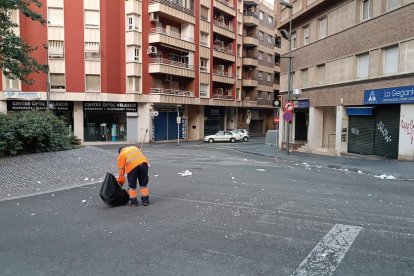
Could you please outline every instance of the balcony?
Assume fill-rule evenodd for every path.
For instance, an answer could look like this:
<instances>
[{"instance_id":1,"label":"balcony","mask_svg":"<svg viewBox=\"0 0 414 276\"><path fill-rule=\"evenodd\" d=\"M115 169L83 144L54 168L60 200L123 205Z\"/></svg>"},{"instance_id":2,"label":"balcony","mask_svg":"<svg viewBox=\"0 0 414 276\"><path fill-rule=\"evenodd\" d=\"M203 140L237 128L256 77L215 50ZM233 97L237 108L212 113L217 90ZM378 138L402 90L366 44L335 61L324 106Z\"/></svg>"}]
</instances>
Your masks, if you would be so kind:
<instances>
[{"instance_id":1,"label":"balcony","mask_svg":"<svg viewBox=\"0 0 414 276\"><path fill-rule=\"evenodd\" d=\"M247 57L243 58L243 66L248 66L257 67L258 65L258 59L251 57Z\"/></svg>"},{"instance_id":2,"label":"balcony","mask_svg":"<svg viewBox=\"0 0 414 276\"><path fill-rule=\"evenodd\" d=\"M255 47L256 46L259 44L259 40L255 37L248 36L244 36L243 39L243 46Z\"/></svg>"},{"instance_id":3,"label":"balcony","mask_svg":"<svg viewBox=\"0 0 414 276\"><path fill-rule=\"evenodd\" d=\"M126 32L125 37L125 41L126 45L139 45L141 42L142 41L141 36L142 36L140 32Z\"/></svg>"},{"instance_id":4,"label":"balcony","mask_svg":"<svg viewBox=\"0 0 414 276\"><path fill-rule=\"evenodd\" d=\"M150 94L155 95L168 95L172 96L189 97L194 97L194 95L192 91L182 90L173 89L163 88L151 88L150 90Z\"/></svg>"},{"instance_id":5,"label":"balcony","mask_svg":"<svg viewBox=\"0 0 414 276\"><path fill-rule=\"evenodd\" d=\"M152 43L160 43L168 45L171 45L178 48L185 49L191 51L195 51L194 37L189 37L176 32L172 31L167 28L165 29L161 27L156 27L158 28L154 28L150 29L149 41L150 45Z\"/></svg>"},{"instance_id":6,"label":"balcony","mask_svg":"<svg viewBox=\"0 0 414 276\"><path fill-rule=\"evenodd\" d=\"M258 5L259 4L259 0L245 0L244 3L246 5Z\"/></svg>"},{"instance_id":7,"label":"balcony","mask_svg":"<svg viewBox=\"0 0 414 276\"><path fill-rule=\"evenodd\" d=\"M259 26L259 20L258 16L254 13L248 12L249 13L245 13L243 17L243 24L247 26Z\"/></svg>"},{"instance_id":8,"label":"balcony","mask_svg":"<svg viewBox=\"0 0 414 276\"><path fill-rule=\"evenodd\" d=\"M195 24L194 10L189 9L181 5L168 0L151 0L148 11L151 13L157 13L166 15L168 17L174 17L176 21L184 23L186 22L188 23Z\"/></svg>"},{"instance_id":9,"label":"balcony","mask_svg":"<svg viewBox=\"0 0 414 276\"><path fill-rule=\"evenodd\" d=\"M280 90L280 84L278 83L273 83L273 90Z\"/></svg>"},{"instance_id":10,"label":"balcony","mask_svg":"<svg viewBox=\"0 0 414 276\"><path fill-rule=\"evenodd\" d=\"M233 5L232 0L231 1L223 0L214 0L214 4L213 2L214 7L234 17L236 16L236 11Z\"/></svg>"},{"instance_id":11,"label":"balcony","mask_svg":"<svg viewBox=\"0 0 414 276\"><path fill-rule=\"evenodd\" d=\"M136 62L127 62L126 65L126 75L129 76L141 76L141 67L142 67L140 63Z\"/></svg>"},{"instance_id":12,"label":"balcony","mask_svg":"<svg viewBox=\"0 0 414 276\"><path fill-rule=\"evenodd\" d=\"M231 90L229 94L225 93L217 93L217 92L212 94L212 99L219 99L223 100L221 99L228 100L234 100L234 98L231 94Z\"/></svg>"},{"instance_id":13,"label":"balcony","mask_svg":"<svg viewBox=\"0 0 414 276\"><path fill-rule=\"evenodd\" d=\"M194 66L189 64L162 58L152 58L150 59L149 68L149 73L158 73L178 76L180 77L195 78L195 75Z\"/></svg>"},{"instance_id":14,"label":"balcony","mask_svg":"<svg viewBox=\"0 0 414 276\"><path fill-rule=\"evenodd\" d=\"M213 48L213 57L219 58L225 60L233 62L235 62L235 54L234 56L233 51L231 48L217 45L214 45Z\"/></svg>"},{"instance_id":15,"label":"balcony","mask_svg":"<svg viewBox=\"0 0 414 276\"><path fill-rule=\"evenodd\" d=\"M257 87L258 85L258 81L254 79L243 79L242 82L242 86L249 87Z\"/></svg>"},{"instance_id":16,"label":"balcony","mask_svg":"<svg viewBox=\"0 0 414 276\"><path fill-rule=\"evenodd\" d=\"M233 23L231 22L226 23L225 21L221 21L216 19L213 22L213 32L214 32L232 39L235 39L236 35L234 32Z\"/></svg>"},{"instance_id":17,"label":"balcony","mask_svg":"<svg viewBox=\"0 0 414 276\"><path fill-rule=\"evenodd\" d=\"M230 84L234 84L235 82L236 81L235 76L232 72L227 72L219 70L214 70L213 73L213 82L216 82Z\"/></svg>"}]
</instances>

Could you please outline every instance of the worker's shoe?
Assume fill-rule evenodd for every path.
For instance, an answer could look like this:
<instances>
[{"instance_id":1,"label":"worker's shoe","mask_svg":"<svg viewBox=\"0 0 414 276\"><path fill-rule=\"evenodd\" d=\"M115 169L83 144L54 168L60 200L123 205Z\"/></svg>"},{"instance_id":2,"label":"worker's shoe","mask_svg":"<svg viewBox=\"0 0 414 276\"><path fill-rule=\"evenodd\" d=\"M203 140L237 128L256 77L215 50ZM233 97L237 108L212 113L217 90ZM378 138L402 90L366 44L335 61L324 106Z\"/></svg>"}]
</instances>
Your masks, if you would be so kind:
<instances>
[{"instance_id":1,"label":"worker's shoe","mask_svg":"<svg viewBox=\"0 0 414 276\"><path fill-rule=\"evenodd\" d=\"M141 197L141 201L143 206L148 206L150 204L149 197L150 196L145 196L147 197Z\"/></svg>"},{"instance_id":2,"label":"worker's shoe","mask_svg":"<svg viewBox=\"0 0 414 276\"><path fill-rule=\"evenodd\" d=\"M139 203L138 204L137 198L130 198L129 201L128 205L132 207L138 207Z\"/></svg>"}]
</instances>

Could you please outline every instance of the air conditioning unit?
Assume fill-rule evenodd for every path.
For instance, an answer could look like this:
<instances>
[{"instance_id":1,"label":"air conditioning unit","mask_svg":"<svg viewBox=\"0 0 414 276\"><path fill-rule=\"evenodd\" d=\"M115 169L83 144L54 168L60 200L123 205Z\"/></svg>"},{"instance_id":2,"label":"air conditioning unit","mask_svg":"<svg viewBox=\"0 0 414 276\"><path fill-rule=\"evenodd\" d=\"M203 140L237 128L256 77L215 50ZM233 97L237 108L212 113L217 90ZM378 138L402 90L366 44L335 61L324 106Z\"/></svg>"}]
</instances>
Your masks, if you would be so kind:
<instances>
[{"instance_id":1,"label":"air conditioning unit","mask_svg":"<svg viewBox=\"0 0 414 276\"><path fill-rule=\"evenodd\" d=\"M171 82L172 80L172 76L170 75L166 75L165 80L167 82Z\"/></svg>"},{"instance_id":2,"label":"air conditioning unit","mask_svg":"<svg viewBox=\"0 0 414 276\"><path fill-rule=\"evenodd\" d=\"M153 46L149 46L147 50L147 54L157 55L155 54L157 54L157 47Z\"/></svg>"},{"instance_id":3,"label":"air conditioning unit","mask_svg":"<svg viewBox=\"0 0 414 276\"><path fill-rule=\"evenodd\" d=\"M150 13L150 21L153 22L159 22L159 15L156 13Z\"/></svg>"}]
</instances>

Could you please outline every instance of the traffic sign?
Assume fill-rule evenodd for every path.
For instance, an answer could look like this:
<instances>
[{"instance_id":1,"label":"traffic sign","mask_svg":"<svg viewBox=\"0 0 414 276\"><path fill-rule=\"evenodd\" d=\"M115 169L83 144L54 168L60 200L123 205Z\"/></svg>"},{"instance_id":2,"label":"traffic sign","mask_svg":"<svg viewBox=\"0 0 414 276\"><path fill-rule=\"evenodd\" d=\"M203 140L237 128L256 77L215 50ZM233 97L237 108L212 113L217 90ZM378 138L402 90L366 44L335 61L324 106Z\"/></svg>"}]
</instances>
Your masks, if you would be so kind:
<instances>
[{"instance_id":1,"label":"traffic sign","mask_svg":"<svg viewBox=\"0 0 414 276\"><path fill-rule=\"evenodd\" d=\"M280 101L278 100L274 100L273 103L273 107L278 108L280 105Z\"/></svg>"},{"instance_id":2,"label":"traffic sign","mask_svg":"<svg viewBox=\"0 0 414 276\"><path fill-rule=\"evenodd\" d=\"M294 103L290 101L286 102L284 105L284 109L287 111L293 111L294 107Z\"/></svg>"},{"instance_id":3,"label":"traffic sign","mask_svg":"<svg viewBox=\"0 0 414 276\"><path fill-rule=\"evenodd\" d=\"M283 114L283 120L286 122L291 122L293 119L293 113L290 111L285 111Z\"/></svg>"},{"instance_id":4,"label":"traffic sign","mask_svg":"<svg viewBox=\"0 0 414 276\"><path fill-rule=\"evenodd\" d=\"M274 120L275 125L276 124L279 123L280 120L279 117L275 117Z\"/></svg>"}]
</instances>

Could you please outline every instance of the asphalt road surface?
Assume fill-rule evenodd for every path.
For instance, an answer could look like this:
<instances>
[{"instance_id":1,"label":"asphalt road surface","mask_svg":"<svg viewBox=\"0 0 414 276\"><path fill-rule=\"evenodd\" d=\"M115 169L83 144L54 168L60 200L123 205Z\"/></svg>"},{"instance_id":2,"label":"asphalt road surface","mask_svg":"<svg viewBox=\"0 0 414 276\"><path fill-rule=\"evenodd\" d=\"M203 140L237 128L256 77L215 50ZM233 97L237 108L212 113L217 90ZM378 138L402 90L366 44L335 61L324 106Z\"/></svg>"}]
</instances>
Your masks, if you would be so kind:
<instances>
[{"instance_id":1,"label":"asphalt road surface","mask_svg":"<svg viewBox=\"0 0 414 276\"><path fill-rule=\"evenodd\" d=\"M150 176L151 206L134 208L126 206L107 208L98 196L99 183L9 200L0 201L0 275L281 275L309 276L318 275L414 276L414 182L378 179L367 175L298 162L277 160L238 152L234 148L244 144L218 144L195 143L185 145L163 144L146 148L145 152L151 161ZM101 162L116 162L116 147L108 147L104 150L115 159Z\"/></svg>"}]
</instances>

